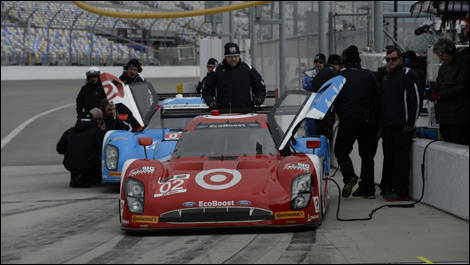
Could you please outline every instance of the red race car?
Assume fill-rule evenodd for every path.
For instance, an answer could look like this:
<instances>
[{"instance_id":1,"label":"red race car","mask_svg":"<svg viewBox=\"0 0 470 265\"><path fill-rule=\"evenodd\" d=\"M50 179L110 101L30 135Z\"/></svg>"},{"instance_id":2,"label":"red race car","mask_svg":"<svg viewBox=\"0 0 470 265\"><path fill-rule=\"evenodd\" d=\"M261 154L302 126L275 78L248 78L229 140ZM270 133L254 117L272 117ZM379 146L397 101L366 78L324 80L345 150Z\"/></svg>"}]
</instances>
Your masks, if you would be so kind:
<instances>
[{"instance_id":1,"label":"red race car","mask_svg":"<svg viewBox=\"0 0 470 265\"><path fill-rule=\"evenodd\" d=\"M161 229L201 228L208 227L299 226L317 226L322 222L327 202L327 189L324 177L328 175L329 169L328 142L324 136L316 137L295 136L301 122L307 117L321 119L336 97L345 81L344 77L339 77L330 82L326 89L320 89L318 93L310 93L302 91L288 91L281 101L277 103L269 114L252 113L248 114L216 114L196 116L187 126L184 132L175 134L178 142L170 160L163 162L151 159L128 159L123 166L120 193L120 220L122 229L129 231ZM145 147L152 144L151 139L140 138L139 143Z\"/></svg>"}]
</instances>

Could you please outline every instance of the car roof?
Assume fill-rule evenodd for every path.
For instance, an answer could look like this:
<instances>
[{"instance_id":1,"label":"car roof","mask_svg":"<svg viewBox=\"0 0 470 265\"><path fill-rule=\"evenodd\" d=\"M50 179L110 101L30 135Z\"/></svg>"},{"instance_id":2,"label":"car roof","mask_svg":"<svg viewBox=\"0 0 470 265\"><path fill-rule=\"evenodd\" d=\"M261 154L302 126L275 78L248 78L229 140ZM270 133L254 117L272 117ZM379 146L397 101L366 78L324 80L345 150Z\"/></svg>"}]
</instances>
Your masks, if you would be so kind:
<instances>
[{"instance_id":1,"label":"car roof","mask_svg":"<svg viewBox=\"0 0 470 265\"><path fill-rule=\"evenodd\" d=\"M262 128L269 129L269 127L266 114L246 113L248 114L232 114L210 115L203 115L195 117L191 122L187 125L186 130L194 130L195 127L200 124L210 124L219 123L236 122L241 123L258 122Z\"/></svg>"}]
</instances>

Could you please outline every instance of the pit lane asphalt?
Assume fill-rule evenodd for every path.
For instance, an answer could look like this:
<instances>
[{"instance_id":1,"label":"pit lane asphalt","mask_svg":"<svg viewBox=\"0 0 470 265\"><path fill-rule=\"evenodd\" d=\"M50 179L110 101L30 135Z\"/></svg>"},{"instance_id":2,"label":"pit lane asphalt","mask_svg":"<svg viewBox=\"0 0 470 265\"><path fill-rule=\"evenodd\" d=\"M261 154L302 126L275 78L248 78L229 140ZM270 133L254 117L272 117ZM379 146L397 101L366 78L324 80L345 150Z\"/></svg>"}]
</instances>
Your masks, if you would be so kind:
<instances>
[{"instance_id":1,"label":"pit lane asphalt","mask_svg":"<svg viewBox=\"0 0 470 265\"><path fill-rule=\"evenodd\" d=\"M74 124L75 111L74 106L43 116L29 125L1 150L1 263L282 263L425 263L422 257L433 262L469 262L469 231L468 222L423 204L410 209L396 208L385 208L375 213L372 221L340 222L336 220L337 191L333 184L329 184L330 200L326 219L318 229L306 231L234 231L171 233L161 233L139 236L125 234L119 229L118 210L119 186L106 184L86 189L72 189L68 187L69 175L61 164L62 156L56 154L55 146L62 132ZM22 122L41 112L74 102L83 80L65 81L1 81L1 131L2 139ZM381 197L374 200L351 198L342 200L341 218L366 218L372 209L385 203ZM159 79L151 82L173 92L179 79ZM335 179L340 182L342 176L338 173Z\"/></svg>"}]
</instances>

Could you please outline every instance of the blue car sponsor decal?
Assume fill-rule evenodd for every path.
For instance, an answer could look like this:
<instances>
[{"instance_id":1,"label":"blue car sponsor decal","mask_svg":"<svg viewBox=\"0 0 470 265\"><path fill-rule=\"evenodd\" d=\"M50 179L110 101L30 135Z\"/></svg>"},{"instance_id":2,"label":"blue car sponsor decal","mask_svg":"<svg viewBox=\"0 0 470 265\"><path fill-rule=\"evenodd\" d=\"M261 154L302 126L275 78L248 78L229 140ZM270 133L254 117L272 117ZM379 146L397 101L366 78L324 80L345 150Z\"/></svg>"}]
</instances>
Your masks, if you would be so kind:
<instances>
[{"instance_id":1,"label":"blue car sponsor decal","mask_svg":"<svg viewBox=\"0 0 470 265\"><path fill-rule=\"evenodd\" d=\"M243 206L247 205L251 205L251 201L245 200L239 200L241 201L237 201L237 205L242 205Z\"/></svg>"},{"instance_id":2,"label":"blue car sponsor decal","mask_svg":"<svg viewBox=\"0 0 470 265\"><path fill-rule=\"evenodd\" d=\"M194 207L196 204L196 202L185 202L181 205L183 205L183 207Z\"/></svg>"}]
</instances>

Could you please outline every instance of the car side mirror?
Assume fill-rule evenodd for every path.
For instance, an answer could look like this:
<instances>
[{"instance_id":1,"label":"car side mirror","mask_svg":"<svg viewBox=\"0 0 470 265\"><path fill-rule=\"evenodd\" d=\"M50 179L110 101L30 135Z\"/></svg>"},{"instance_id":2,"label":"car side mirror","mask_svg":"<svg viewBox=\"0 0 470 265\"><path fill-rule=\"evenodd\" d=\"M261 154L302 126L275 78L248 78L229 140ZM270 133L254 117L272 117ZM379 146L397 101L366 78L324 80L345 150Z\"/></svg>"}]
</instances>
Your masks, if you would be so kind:
<instances>
[{"instance_id":1,"label":"car side mirror","mask_svg":"<svg viewBox=\"0 0 470 265\"><path fill-rule=\"evenodd\" d=\"M128 114L118 114L118 119L122 121L124 121L128 120Z\"/></svg>"},{"instance_id":2,"label":"car side mirror","mask_svg":"<svg viewBox=\"0 0 470 265\"><path fill-rule=\"evenodd\" d=\"M153 139L150 137L139 137L138 140L139 145L143 146L144 148L145 155L145 159L147 159L146 145L147 146L153 145L152 144Z\"/></svg>"},{"instance_id":3,"label":"car side mirror","mask_svg":"<svg viewBox=\"0 0 470 265\"><path fill-rule=\"evenodd\" d=\"M310 140L306 141L306 147L310 149L320 148L321 146L321 141L319 140Z\"/></svg>"}]
</instances>

